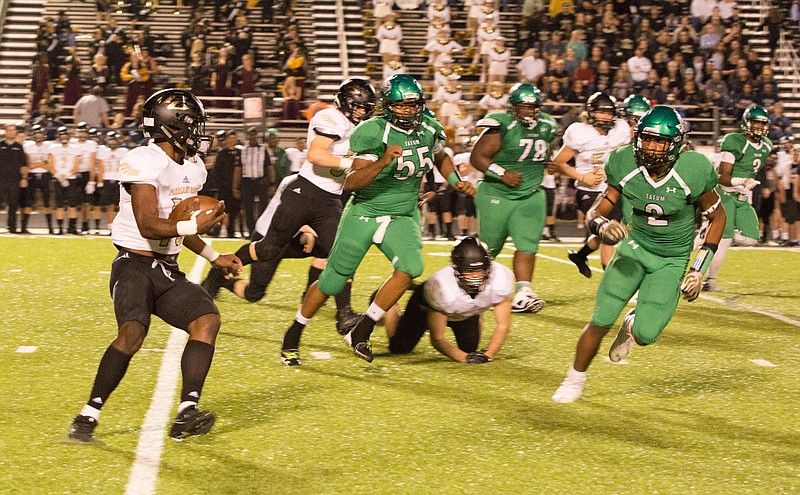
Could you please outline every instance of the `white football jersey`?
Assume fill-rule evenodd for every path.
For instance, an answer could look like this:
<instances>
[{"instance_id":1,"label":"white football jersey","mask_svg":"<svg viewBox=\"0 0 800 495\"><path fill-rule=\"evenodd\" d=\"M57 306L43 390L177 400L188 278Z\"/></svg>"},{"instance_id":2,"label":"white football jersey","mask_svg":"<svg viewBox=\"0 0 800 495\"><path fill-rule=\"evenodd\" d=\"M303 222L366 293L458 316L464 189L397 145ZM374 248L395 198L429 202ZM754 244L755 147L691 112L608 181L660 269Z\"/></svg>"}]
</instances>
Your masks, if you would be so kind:
<instances>
[{"instance_id":1,"label":"white football jersey","mask_svg":"<svg viewBox=\"0 0 800 495\"><path fill-rule=\"evenodd\" d=\"M48 172L48 162L51 150L51 145L46 142L37 143L32 141L25 143L24 150L28 158L30 166L30 172L38 174Z\"/></svg>"},{"instance_id":2,"label":"white football jersey","mask_svg":"<svg viewBox=\"0 0 800 495\"><path fill-rule=\"evenodd\" d=\"M82 143L76 139L70 141L76 148L80 150L81 156L79 166L79 172L89 172L91 169L91 154L97 152L98 148L98 143L88 139Z\"/></svg>"},{"instance_id":3,"label":"white football jersey","mask_svg":"<svg viewBox=\"0 0 800 495\"><path fill-rule=\"evenodd\" d=\"M57 141L50 147L50 153L54 162L54 174L58 176L63 176L70 180L76 177L73 171L76 164L76 158L80 159L80 150L76 147L70 144L64 145Z\"/></svg>"},{"instance_id":4,"label":"white football jersey","mask_svg":"<svg viewBox=\"0 0 800 495\"><path fill-rule=\"evenodd\" d=\"M120 176L119 171L119 166L122 158L130 151L126 148L119 147L113 150L106 146L101 146L97 152L96 159L98 162L102 162L103 178L104 181L119 181Z\"/></svg>"},{"instance_id":5,"label":"white football jersey","mask_svg":"<svg viewBox=\"0 0 800 495\"><path fill-rule=\"evenodd\" d=\"M353 123L342 114L338 109L331 107L320 111L310 120L307 136L307 149L311 148L311 143L318 133L335 139L329 151L333 156L344 157L349 153L349 137L355 127ZM342 169L314 165L306 158L298 174L310 181L320 188L333 194L341 194L346 176L346 171Z\"/></svg>"},{"instance_id":6,"label":"white football jersey","mask_svg":"<svg viewBox=\"0 0 800 495\"><path fill-rule=\"evenodd\" d=\"M482 313L500 303L514 291L514 274L508 267L492 261L488 279L482 290L473 298L460 288L454 268L450 265L435 272L424 284L424 297L427 305L436 311L446 315L449 321L461 321Z\"/></svg>"},{"instance_id":7,"label":"white football jersey","mask_svg":"<svg viewBox=\"0 0 800 495\"><path fill-rule=\"evenodd\" d=\"M271 222L277 209L281 202L282 194L290 183L297 179L296 175L290 175L283 178L279 184L274 195L273 195L264 211L257 220L255 225L254 230L263 237L265 236L271 224Z\"/></svg>"},{"instance_id":8,"label":"white football jersey","mask_svg":"<svg viewBox=\"0 0 800 495\"><path fill-rule=\"evenodd\" d=\"M181 165L170 159L164 151L153 142L147 146L136 148L125 155L119 166L120 194L119 212L112 225L112 239L115 244L126 248L149 251L168 255L179 254L182 244L182 237L160 240L146 239L141 235L132 208L131 197L122 184L150 184L156 188L160 218L167 218L175 205L186 198L197 195L206 181L207 173L204 163L199 157L186 158Z\"/></svg>"},{"instance_id":9,"label":"white football jersey","mask_svg":"<svg viewBox=\"0 0 800 495\"><path fill-rule=\"evenodd\" d=\"M604 167L612 151L631 142L631 130L629 124L623 119L616 119L614 127L604 136L590 124L579 122L572 123L566 130L563 137L564 145L576 151L575 160L575 168L578 173L583 174L590 172L597 166ZM607 183L603 182L594 188L581 184L577 184L577 189L587 191L605 191Z\"/></svg>"}]
</instances>

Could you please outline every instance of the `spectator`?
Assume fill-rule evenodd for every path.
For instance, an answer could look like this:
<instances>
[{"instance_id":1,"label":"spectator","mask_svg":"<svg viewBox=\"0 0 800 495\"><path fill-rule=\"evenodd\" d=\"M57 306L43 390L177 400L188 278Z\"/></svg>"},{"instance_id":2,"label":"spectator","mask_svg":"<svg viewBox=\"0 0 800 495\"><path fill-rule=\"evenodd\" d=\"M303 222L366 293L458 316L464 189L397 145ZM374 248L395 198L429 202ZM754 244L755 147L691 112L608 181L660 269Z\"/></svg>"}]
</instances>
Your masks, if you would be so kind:
<instances>
[{"instance_id":1,"label":"spectator","mask_svg":"<svg viewBox=\"0 0 800 495\"><path fill-rule=\"evenodd\" d=\"M460 77L457 73L453 73L448 76L448 80L446 85L438 89L432 100L439 105L437 113L437 119L444 127L448 126L450 117L459 112L459 106L457 102L462 99L463 94L458 83Z\"/></svg>"},{"instance_id":2,"label":"spectator","mask_svg":"<svg viewBox=\"0 0 800 495\"><path fill-rule=\"evenodd\" d=\"M576 58L574 49L572 47L568 47L565 54L563 58L564 66L565 71L572 75L578 67L580 60Z\"/></svg>"},{"instance_id":3,"label":"spectator","mask_svg":"<svg viewBox=\"0 0 800 495\"><path fill-rule=\"evenodd\" d=\"M103 45L103 52L106 56L111 80L116 84L121 83L121 69L127 62L128 58L123 47L126 40L125 34L122 28L116 26L116 21L113 17L108 27L110 32Z\"/></svg>"},{"instance_id":4,"label":"spectator","mask_svg":"<svg viewBox=\"0 0 800 495\"><path fill-rule=\"evenodd\" d=\"M407 73L407 69L400 60L392 60L383 66L382 77L382 81L395 74L402 74Z\"/></svg>"},{"instance_id":5,"label":"spectator","mask_svg":"<svg viewBox=\"0 0 800 495\"><path fill-rule=\"evenodd\" d=\"M232 76L233 67L232 62L232 54L233 48L228 45L225 45L217 51L216 63L211 78L211 84L214 96L221 97L231 97L234 93L233 89ZM231 102L228 100L217 100L215 106L222 108L231 108Z\"/></svg>"},{"instance_id":6,"label":"spectator","mask_svg":"<svg viewBox=\"0 0 800 495\"><path fill-rule=\"evenodd\" d=\"M778 8L774 7L769 9L766 17L762 23L758 28L760 30L766 30L768 41L767 43L770 53L775 53L778 47L782 26L783 16Z\"/></svg>"},{"instance_id":7,"label":"spectator","mask_svg":"<svg viewBox=\"0 0 800 495\"><path fill-rule=\"evenodd\" d=\"M677 42L679 37L679 33L685 30L689 32L688 33L690 38L696 41L698 40L698 32L690 22L690 18L686 16L682 16L679 21L679 25L674 29L672 36L672 43Z\"/></svg>"},{"instance_id":8,"label":"spectator","mask_svg":"<svg viewBox=\"0 0 800 495\"><path fill-rule=\"evenodd\" d=\"M777 87L777 83L774 78L774 74L773 69L767 66L763 66L763 67L755 81L755 86L758 88L763 88L767 84L773 84L773 86Z\"/></svg>"},{"instance_id":9,"label":"spectator","mask_svg":"<svg viewBox=\"0 0 800 495\"><path fill-rule=\"evenodd\" d=\"M741 118L746 109L755 104L756 95L754 92L752 83L743 83L742 89L740 93L735 93L734 98L735 103L734 106L734 116L737 121Z\"/></svg>"},{"instance_id":10,"label":"spectator","mask_svg":"<svg viewBox=\"0 0 800 495\"><path fill-rule=\"evenodd\" d=\"M91 128L109 128L109 118L108 114L110 110L108 103L104 97L104 93L102 87L98 86L94 86L91 90L90 94L85 95L79 99L75 105L73 112L73 122L85 122Z\"/></svg>"},{"instance_id":11,"label":"spectator","mask_svg":"<svg viewBox=\"0 0 800 495\"><path fill-rule=\"evenodd\" d=\"M450 7L445 0L434 0L428 5L427 15L429 21L434 22L438 18L444 24L450 25L451 17Z\"/></svg>"},{"instance_id":12,"label":"spectator","mask_svg":"<svg viewBox=\"0 0 800 495\"><path fill-rule=\"evenodd\" d=\"M283 67L283 72L288 76L295 77L299 86L304 89L304 86L307 74L307 62L305 54L298 43L292 42L289 46L290 51Z\"/></svg>"},{"instance_id":13,"label":"spectator","mask_svg":"<svg viewBox=\"0 0 800 495\"><path fill-rule=\"evenodd\" d=\"M377 31L379 25L385 22L386 18L392 15L392 8L394 4L394 0L379 0L374 3L373 15L375 19L375 27Z\"/></svg>"},{"instance_id":14,"label":"spectator","mask_svg":"<svg viewBox=\"0 0 800 495\"><path fill-rule=\"evenodd\" d=\"M196 52L191 54L191 63L187 66L186 73L186 81L191 90L192 94L199 97L208 95L210 86L211 76L211 70L205 62L205 58L201 52Z\"/></svg>"},{"instance_id":15,"label":"spectator","mask_svg":"<svg viewBox=\"0 0 800 495\"><path fill-rule=\"evenodd\" d=\"M550 65L551 69L548 73L548 81L551 83L555 81L560 85L563 90L566 90L570 85L570 79L571 75L564 68L564 61L560 58Z\"/></svg>"},{"instance_id":16,"label":"spectator","mask_svg":"<svg viewBox=\"0 0 800 495\"><path fill-rule=\"evenodd\" d=\"M503 85L500 83L494 83L489 85L486 93L479 102L478 105L485 113L490 113L496 111L501 111L505 110L508 104L508 98L503 89Z\"/></svg>"},{"instance_id":17,"label":"spectator","mask_svg":"<svg viewBox=\"0 0 800 495\"><path fill-rule=\"evenodd\" d=\"M754 100L756 104L764 107L768 109L774 106L780 99L775 86L773 83L765 83L760 91L758 91Z\"/></svg>"},{"instance_id":18,"label":"spectator","mask_svg":"<svg viewBox=\"0 0 800 495\"><path fill-rule=\"evenodd\" d=\"M252 45L252 30L247 24L247 15L240 14L235 17L235 27L229 31L229 37L225 40L234 47L234 55L233 66L237 67L242 64L242 57L246 54L254 51Z\"/></svg>"},{"instance_id":19,"label":"spectator","mask_svg":"<svg viewBox=\"0 0 800 495\"><path fill-rule=\"evenodd\" d=\"M793 0L791 5L789 9L789 20L796 24L800 23L800 0Z\"/></svg>"},{"instance_id":20,"label":"spectator","mask_svg":"<svg viewBox=\"0 0 800 495\"><path fill-rule=\"evenodd\" d=\"M738 16L738 9L736 0L719 0L716 6L718 10L719 17L724 21L728 20L737 16Z\"/></svg>"},{"instance_id":21,"label":"spectator","mask_svg":"<svg viewBox=\"0 0 800 495\"><path fill-rule=\"evenodd\" d=\"M768 135L769 139L774 142L784 138L789 138L793 136L790 119L783 113L783 102L776 102L770 110L770 127Z\"/></svg>"},{"instance_id":22,"label":"spectator","mask_svg":"<svg viewBox=\"0 0 800 495\"><path fill-rule=\"evenodd\" d=\"M108 85L109 81L109 69L107 65L107 58L103 53L94 54L93 63L90 69L90 83L92 87L99 86L104 90L104 94L112 88Z\"/></svg>"},{"instance_id":23,"label":"spectator","mask_svg":"<svg viewBox=\"0 0 800 495\"><path fill-rule=\"evenodd\" d=\"M745 60L747 67L751 74L761 74L764 69L764 65L759 59L759 54L754 50L751 47L747 46L745 52Z\"/></svg>"},{"instance_id":24,"label":"spectator","mask_svg":"<svg viewBox=\"0 0 800 495\"><path fill-rule=\"evenodd\" d=\"M690 38L687 30L681 30L679 33L677 42L673 46L672 54L679 53L683 54L684 60L691 60L694 56L698 49L695 41Z\"/></svg>"},{"instance_id":25,"label":"spectator","mask_svg":"<svg viewBox=\"0 0 800 495\"><path fill-rule=\"evenodd\" d=\"M554 55L560 57L564 55L566 51L566 43L562 39L562 33L556 30L551 33L549 40L542 45L542 53L549 58Z\"/></svg>"},{"instance_id":26,"label":"spectator","mask_svg":"<svg viewBox=\"0 0 800 495\"><path fill-rule=\"evenodd\" d=\"M63 65L66 77L66 81L63 90L62 105L67 106L72 106L80 99L83 93L81 75L81 62L79 58L75 53L75 47L70 47L67 51L68 55L65 59Z\"/></svg>"},{"instance_id":27,"label":"spectator","mask_svg":"<svg viewBox=\"0 0 800 495\"><path fill-rule=\"evenodd\" d=\"M274 194L276 185L278 184L289 174L291 165L284 148L278 146L279 131L274 128L267 129L267 152L270 158L271 170L268 174L273 185L270 188L270 197Z\"/></svg>"},{"instance_id":28,"label":"spectator","mask_svg":"<svg viewBox=\"0 0 800 495\"><path fill-rule=\"evenodd\" d=\"M552 107L553 111L550 113L558 113L560 109L559 105L554 104L560 102L567 102L567 91L557 80L551 80L549 83L548 90L544 94L544 100L553 105Z\"/></svg>"},{"instance_id":29,"label":"spectator","mask_svg":"<svg viewBox=\"0 0 800 495\"><path fill-rule=\"evenodd\" d=\"M696 30L699 30L700 26L704 25L712 15L712 9L717 4L716 0L692 0L691 2L690 11L692 23Z\"/></svg>"},{"instance_id":30,"label":"spectator","mask_svg":"<svg viewBox=\"0 0 800 495\"><path fill-rule=\"evenodd\" d=\"M452 36L452 31L450 25L444 22L443 22L442 18L435 18L428 27L426 37L426 44L430 43L435 41L440 34L449 38Z\"/></svg>"},{"instance_id":31,"label":"spectator","mask_svg":"<svg viewBox=\"0 0 800 495\"><path fill-rule=\"evenodd\" d=\"M615 75L613 83L611 87L611 95L615 97L619 101L623 101L629 95L632 93L632 82L622 71L618 70Z\"/></svg>"},{"instance_id":32,"label":"spectator","mask_svg":"<svg viewBox=\"0 0 800 495\"><path fill-rule=\"evenodd\" d=\"M634 56L627 60L627 64L635 89L643 86L647 78L648 72L652 69L652 64L649 58L644 55L644 51L640 48L637 48L634 53Z\"/></svg>"},{"instance_id":33,"label":"spectator","mask_svg":"<svg viewBox=\"0 0 800 495\"><path fill-rule=\"evenodd\" d=\"M425 46L425 50L429 53L428 63L436 69L440 68L446 64L452 62L452 54L463 50L463 46L452 40L447 36L441 33L435 42L429 43Z\"/></svg>"},{"instance_id":34,"label":"spectator","mask_svg":"<svg viewBox=\"0 0 800 495\"><path fill-rule=\"evenodd\" d=\"M744 86L748 84L752 86L754 82L750 72L745 66L740 66L733 74L732 73L727 82L730 90L734 94L743 92Z\"/></svg>"},{"instance_id":35,"label":"spectator","mask_svg":"<svg viewBox=\"0 0 800 495\"><path fill-rule=\"evenodd\" d=\"M572 81L581 81L588 91L593 91L596 80L596 75L591 69L587 60L583 60L578 67L574 71L572 75Z\"/></svg>"},{"instance_id":36,"label":"spectator","mask_svg":"<svg viewBox=\"0 0 800 495\"><path fill-rule=\"evenodd\" d=\"M505 37L498 37L495 41L495 46L488 52L488 61L489 65L488 72L488 82L491 83L497 81L504 83L506 79L508 71L508 65L511 55L510 50L505 48Z\"/></svg>"},{"instance_id":37,"label":"spectator","mask_svg":"<svg viewBox=\"0 0 800 495\"><path fill-rule=\"evenodd\" d=\"M593 45L591 49L591 53L589 59L589 63L591 68L597 73L600 63L607 60L602 47L597 45Z\"/></svg>"},{"instance_id":38,"label":"spectator","mask_svg":"<svg viewBox=\"0 0 800 495\"><path fill-rule=\"evenodd\" d=\"M480 62L481 66L481 71L482 77L486 74L488 52L494 47L495 40L500 37L500 33L495 25L493 17L487 17L485 21L480 24L476 36L479 49L474 55L472 63L474 65ZM482 83L486 79L482 78Z\"/></svg>"},{"instance_id":39,"label":"spectator","mask_svg":"<svg viewBox=\"0 0 800 495\"><path fill-rule=\"evenodd\" d=\"M32 71L32 93L30 103L27 111L32 114L39 106L41 100L48 98L52 91L50 80L50 71L48 61L48 57L46 52L39 52L36 57Z\"/></svg>"},{"instance_id":40,"label":"spectator","mask_svg":"<svg viewBox=\"0 0 800 495\"><path fill-rule=\"evenodd\" d=\"M254 57L252 53L247 53L242 56L242 64L234 69L233 74L233 82L237 95L243 95L256 92L258 83L260 78L259 71L256 71Z\"/></svg>"},{"instance_id":41,"label":"spectator","mask_svg":"<svg viewBox=\"0 0 800 495\"><path fill-rule=\"evenodd\" d=\"M307 143L307 138L304 136L296 139L295 143L295 147L286 149L286 155L290 162L290 173L295 174L300 172L301 168L305 162L307 157L307 151L306 147Z\"/></svg>"},{"instance_id":42,"label":"spectator","mask_svg":"<svg viewBox=\"0 0 800 495\"><path fill-rule=\"evenodd\" d=\"M588 49L586 44L584 40L585 32L579 29L580 30L573 30L570 35L570 39L566 46L568 51L569 47L574 50L575 56L579 61L587 59L588 55Z\"/></svg>"},{"instance_id":43,"label":"spectator","mask_svg":"<svg viewBox=\"0 0 800 495\"><path fill-rule=\"evenodd\" d=\"M711 74L711 78L706 82L704 88L712 91L713 99L721 103L720 107L724 109L728 107L730 91L726 82L722 78L722 72L718 69L714 69Z\"/></svg>"},{"instance_id":44,"label":"spectator","mask_svg":"<svg viewBox=\"0 0 800 495\"><path fill-rule=\"evenodd\" d=\"M592 93L591 89L585 84L585 80L577 79L572 82L572 85L566 97L566 101L569 103L584 103Z\"/></svg>"},{"instance_id":45,"label":"spectator","mask_svg":"<svg viewBox=\"0 0 800 495\"><path fill-rule=\"evenodd\" d=\"M128 85L125 103L125 115L129 117L136 101L140 96L146 98L150 95L152 84L151 80L152 76L156 71L155 61L147 55L146 51L142 50L141 55L136 51L132 51L130 55L130 60L122 68L120 72L120 77L123 83Z\"/></svg>"},{"instance_id":46,"label":"spectator","mask_svg":"<svg viewBox=\"0 0 800 495\"><path fill-rule=\"evenodd\" d=\"M217 199L224 201L228 212L226 224L226 237L234 237L243 229L240 222L238 232L236 223L239 218L240 192L242 173L242 164L241 151L237 144L237 136L235 131L229 131L224 134L214 162L213 168L210 173L217 188Z\"/></svg>"},{"instance_id":47,"label":"spectator","mask_svg":"<svg viewBox=\"0 0 800 495\"><path fill-rule=\"evenodd\" d=\"M526 51L524 55L516 65L521 77L526 81L538 86L541 78L547 71L547 65L544 59L539 56L539 48L531 48Z\"/></svg>"},{"instance_id":48,"label":"spectator","mask_svg":"<svg viewBox=\"0 0 800 495\"><path fill-rule=\"evenodd\" d=\"M382 62L385 66L390 60L399 60L401 53L399 42L403 39L403 34L401 26L395 22L396 15L392 14L387 17L385 22L378 28L375 37L380 42L378 51L382 58Z\"/></svg>"},{"instance_id":49,"label":"spectator","mask_svg":"<svg viewBox=\"0 0 800 495\"><path fill-rule=\"evenodd\" d=\"M281 92L283 100L281 119L285 121L290 120L301 120L301 111L303 106L302 97L302 90L298 85L294 76L288 76L285 80Z\"/></svg>"}]
</instances>

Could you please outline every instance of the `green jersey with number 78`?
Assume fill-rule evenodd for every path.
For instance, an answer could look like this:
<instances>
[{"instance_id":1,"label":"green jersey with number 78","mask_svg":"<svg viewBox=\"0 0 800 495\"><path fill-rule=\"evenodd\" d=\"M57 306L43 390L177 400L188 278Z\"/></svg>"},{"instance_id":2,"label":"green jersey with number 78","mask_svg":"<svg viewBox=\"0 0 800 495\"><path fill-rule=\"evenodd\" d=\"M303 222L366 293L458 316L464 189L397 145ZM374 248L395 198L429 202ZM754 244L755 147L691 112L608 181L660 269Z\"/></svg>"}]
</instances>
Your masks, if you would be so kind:
<instances>
[{"instance_id":1,"label":"green jersey with number 78","mask_svg":"<svg viewBox=\"0 0 800 495\"><path fill-rule=\"evenodd\" d=\"M550 157L550 145L557 135L558 125L551 115L542 112L538 113L536 125L530 128L520 124L512 112L496 112L488 115L479 121L477 125L499 130L501 137L501 148L493 157L494 162L508 171L518 172L522 174L522 181L516 188L510 188L494 177L485 177L480 187L493 187L511 199L520 199L528 196L540 187L543 178L546 165Z\"/></svg>"},{"instance_id":2,"label":"green jersey with number 78","mask_svg":"<svg viewBox=\"0 0 800 495\"><path fill-rule=\"evenodd\" d=\"M357 158L374 161L381 157L389 146L398 145L403 149L402 155L381 171L372 183L354 194L351 200L351 215L355 212L370 217L386 215L399 216L407 216L416 215L418 210L418 198L421 182L426 173L434 167L434 155L443 145L445 138L441 124L436 119L424 114L420 125L409 131L405 131L393 125L380 115L363 122L354 129L350 137L350 148Z\"/></svg>"}]
</instances>

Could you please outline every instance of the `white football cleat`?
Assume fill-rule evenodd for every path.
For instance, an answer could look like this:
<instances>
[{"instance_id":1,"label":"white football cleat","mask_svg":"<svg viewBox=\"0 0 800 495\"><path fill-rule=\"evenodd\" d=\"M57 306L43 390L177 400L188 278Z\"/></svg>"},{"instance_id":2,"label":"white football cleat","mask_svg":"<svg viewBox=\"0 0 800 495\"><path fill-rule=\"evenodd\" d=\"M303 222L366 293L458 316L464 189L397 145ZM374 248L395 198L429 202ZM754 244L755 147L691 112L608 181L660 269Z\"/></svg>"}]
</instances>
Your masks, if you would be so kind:
<instances>
[{"instance_id":1,"label":"white football cleat","mask_svg":"<svg viewBox=\"0 0 800 495\"><path fill-rule=\"evenodd\" d=\"M635 308L633 308L625 316L619 331L609 350L609 359L615 363L620 361L629 355L635 343L633 332L633 328Z\"/></svg>"},{"instance_id":2,"label":"white football cleat","mask_svg":"<svg viewBox=\"0 0 800 495\"><path fill-rule=\"evenodd\" d=\"M530 287L521 287L515 294L512 303L512 312L519 313L538 313L546 304L544 300L539 298Z\"/></svg>"},{"instance_id":3,"label":"white football cleat","mask_svg":"<svg viewBox=\"0 0 800 495\"><path fill-rule=\"evenodd\" d=\"M559 403L571 403L576 401L582 397L582 395L585 383L585 375L582 377L573 377L568 375L556 391L552 397L552 401Z\"/></svg>"}]
</instances>

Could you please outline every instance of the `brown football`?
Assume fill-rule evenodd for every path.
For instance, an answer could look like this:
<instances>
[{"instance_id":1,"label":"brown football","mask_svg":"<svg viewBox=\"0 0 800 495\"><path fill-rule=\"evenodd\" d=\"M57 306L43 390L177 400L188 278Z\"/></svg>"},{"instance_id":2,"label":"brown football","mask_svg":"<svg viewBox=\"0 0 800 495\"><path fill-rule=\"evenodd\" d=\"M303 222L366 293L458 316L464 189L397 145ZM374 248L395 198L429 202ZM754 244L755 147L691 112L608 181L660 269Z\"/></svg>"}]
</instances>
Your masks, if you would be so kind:
<instances>
[{"instance_id":1,"label":"brown football","mask_svg":"<svg viewBox=\"0 0 800 495\"><path fill-rule=\"evenodd\" d=\"M174 221L184 221L189 219L194 211L198 210L202 211L207 210L213 210L220 201L212 197L200 195L187 198L174 206L168 218Z\"/></svg>"}]
</instances>

